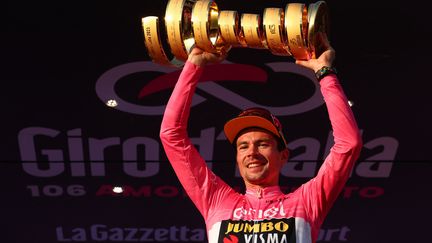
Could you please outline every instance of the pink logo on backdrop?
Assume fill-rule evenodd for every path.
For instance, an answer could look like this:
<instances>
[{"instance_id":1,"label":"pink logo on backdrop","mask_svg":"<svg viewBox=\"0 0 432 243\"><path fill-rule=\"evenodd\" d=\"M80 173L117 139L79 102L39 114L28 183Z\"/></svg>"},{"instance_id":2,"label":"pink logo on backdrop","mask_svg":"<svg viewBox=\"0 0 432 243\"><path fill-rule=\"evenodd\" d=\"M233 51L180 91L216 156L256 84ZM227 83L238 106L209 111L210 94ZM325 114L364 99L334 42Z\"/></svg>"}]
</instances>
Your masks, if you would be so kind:
<instances>
[{"instance_id":1,"label":"pink logo on backdrop","mask_svg":"<svg viewBox=\"0 0 432 243\"><path fill-rule=\"evenodd\" d=\"M216 65L210 65L205 68L200 78L199 82L207 82L214 81L212 82L228 81L232 80L239 81L260 82L263 83L267 81L267 73L263 70L255 66L240 64L220 64ZM162 75L153 80L140 91L139 97L143 97L150 94L166 89L174 87L175 84L182 70L176 70L176 71Z\"/></svg>"},{"instance_id":2,"label":"pink logo on backdrop","mask_svg":"<svg viewBox=\"0 0 432 243\"><path fill-rule=\"evenodd\" d=\"M308 70L293 63L284 62L265 63L274 72L283 72L299 74L309 79L315 86L315 91L313 95L307 99L297 104L285 106L272 106L264 104L259 104L242 96L218 84L219 82L230 81L242 81L262 83L267 82L268 78L267 72L264 69L251 65L231 63L226 61L220 64L207 66L204 71L200 79L197 88L241 110L253 106L260 106L268 109L276 115L284 116L303 113L318 107L323 104L323 100L316 82L313 73ZM163 74L150 81L146 86L141 89L138 96L140 98L174 87L181 71L181 69L162 66L149 61L122 64L107 71L100 76L96 83L96 92L99 98L105 103L115 99L117 104L116 109L133 114L146 115L162 115L165 108L165 104L148 106L140 104L135 104L121 98L117 93L115 89L116 83L124 77L131 74L141 72L159 72ZM205 101L205 97L195 94L192 105L194 106Z\"/></svg>"}]
</instances>

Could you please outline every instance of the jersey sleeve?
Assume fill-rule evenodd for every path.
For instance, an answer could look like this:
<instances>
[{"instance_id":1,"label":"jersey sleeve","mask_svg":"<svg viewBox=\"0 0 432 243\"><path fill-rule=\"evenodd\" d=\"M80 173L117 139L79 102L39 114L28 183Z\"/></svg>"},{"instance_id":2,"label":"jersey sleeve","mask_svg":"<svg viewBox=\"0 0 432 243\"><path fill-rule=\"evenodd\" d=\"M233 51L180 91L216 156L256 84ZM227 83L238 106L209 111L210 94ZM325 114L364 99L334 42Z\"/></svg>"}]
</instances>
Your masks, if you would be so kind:
<instances>
[{"instance_id":1,"label":"jersey sleeve","mask_svg":"<svg viewBox=\"0 0 432 243\"><path fill-rule=\"evenodd\" d=\"M166 154L178 178L188 195L205 219L207 219L209 211L227 198L227 194L235 193L234 190L212 172L207 166L204 160L195 147L188 136L187 129L188 121L192 99L199 78L204 69L189 62L186 62L165 109L164 116L161 124L160 137Z\"/></svg>"},{"instance_id":2,"label":"jersey sleeve","mask_svg":"<svg viewBox=\"0 0 432 243\"><path fill-rule=\"evenodd\" d=\"M320 81L321 91L324 98L333 131L334 143L329 154L324 161L316 176L301 187L306 209L312 222L316 222L320 225L331 207L343 188L361 151L362 143L359 130L347 99L337 78L334 74L325 77Z\"/></svg>"}]
</instances>

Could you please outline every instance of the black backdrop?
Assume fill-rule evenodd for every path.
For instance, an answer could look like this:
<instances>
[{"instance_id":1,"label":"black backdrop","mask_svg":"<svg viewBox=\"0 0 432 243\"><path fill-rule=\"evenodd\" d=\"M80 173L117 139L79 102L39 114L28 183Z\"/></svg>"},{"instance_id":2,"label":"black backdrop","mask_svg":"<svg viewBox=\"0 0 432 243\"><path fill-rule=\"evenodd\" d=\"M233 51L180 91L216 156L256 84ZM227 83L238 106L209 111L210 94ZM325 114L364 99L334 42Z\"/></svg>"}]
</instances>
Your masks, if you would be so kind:
<instances>
[{"instance_id":1,"label":"black backdrop","mask_svg":"<svg viewBox=\"0 0 432 243\"><path fill-rule=\"evenodd\" d=\"M167 161L157 136L162 113L172 88L169 82L180 70L152 65L144 47L140 19L149 15L163 16L167 1L8 1L3 6L1 28L1 117L0 180L2 184L0 230L0 242L33 242L162 241L166 242L183 241L205 242L205 232L202 218L182 190ZM330 9L331 25L330 40L337 52L336 66L343 86L350 100L354 102L353 110L363 133L364 147L361 157L347 185L324 224L319 242L427 242L431 215L430 176L432 172L430 100L430 52L428 8L419 1L406 2L384 1L327 1ZM314 95L315 86L302 69L293 66L291 58L273 56L268 51L236 48L230 51L224 72L220 72L198 86L191 117L190 135L215 172L235 187L243 187L233 164L234 153L221 134L224 121L238 112L242 106L252 103L274 108L283 122L292 151L292 161L283 172L281 183L288 192L315 174L331 142L330 129L324 106ZM284 7L287 1L218 0L219 9L261 14L265 7ZM246 75L240 81L232 74L242 63ZM104 104L111 98L119 103L116 109ZM124 193L112 193L113 186L123 186ZM309 108L297 106L303 102L313 102Z\"/></svg>"}]
</instances>

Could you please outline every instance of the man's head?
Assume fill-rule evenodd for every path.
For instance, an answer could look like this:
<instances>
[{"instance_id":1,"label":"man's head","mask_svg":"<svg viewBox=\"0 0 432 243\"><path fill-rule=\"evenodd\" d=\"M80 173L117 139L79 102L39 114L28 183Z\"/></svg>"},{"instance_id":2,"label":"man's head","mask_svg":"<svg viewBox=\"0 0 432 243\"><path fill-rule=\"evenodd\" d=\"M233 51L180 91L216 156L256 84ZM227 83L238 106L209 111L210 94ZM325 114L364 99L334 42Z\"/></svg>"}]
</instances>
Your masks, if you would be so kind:
<instances>
[{"instance_id":1,"label":"man's head","mask_svg":"<svg viewBox=\"0 0 432 243\"><path fill-rule=\"evenodd\" d=\"M263 187L268 186L278 185L280 170L288 158L289 153L287 148L286 141L282 133L282 126L278 119L267 110L262 108L249 108L240 113L238 116L230 120L225 124L224 131L227 138L235 147L237 152L237 163L239 167L240 173L248 187L252 185Z\"/></svg>"}]
</instances>

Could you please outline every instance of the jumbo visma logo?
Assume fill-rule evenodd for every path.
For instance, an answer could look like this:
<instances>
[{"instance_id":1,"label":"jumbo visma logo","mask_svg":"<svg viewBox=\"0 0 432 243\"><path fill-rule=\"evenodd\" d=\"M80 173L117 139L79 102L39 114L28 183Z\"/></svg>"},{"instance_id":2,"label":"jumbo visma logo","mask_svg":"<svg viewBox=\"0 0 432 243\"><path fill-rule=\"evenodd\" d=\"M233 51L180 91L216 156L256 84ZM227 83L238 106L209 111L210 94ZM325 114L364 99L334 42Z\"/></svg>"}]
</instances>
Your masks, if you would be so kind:
<instances>
[{"instance_id":1,"label":"jumbo visma logo","mask_svg":"<svg viewBox=\"0 0 432 243\"><path fill-rule=\"evenodd\" d=\"M241 220L239 221L227 220L223 221L222 220L218 243L296 243L295 230L295 221L293 217L288 219L276 219L257 221L245 221Z\"/></svg>"},{"instance_id":2,"label":"jumbo visma logo","mask_svg":"<svg viewBox=\"0 0 432 243\"><path fill-rule=\"evenodd\" d=\"M276 115L283 116L292 115L306 112L320 106L324 103L313 73L307 69L290 62L274 62L264 64L274 72L296 74L305 77L312 82L315 88L313 94L297 104L282 106L274 106L266 104L259 104L240 95L218 84L218 82L225 81L240 81L264 83L268 81L268 76L266 70L257 66L242 64L238 64L225 61L223 63L215 65L210 65L206 67L197 87L197 88L240 110L250 107L259 106L266 108ZM140 98L144 97L172 87L174 86L181 71L180 69L162 66L148 61L123 64L113 68L102 74L96 83L96 91L97 95L105 104L110 101L115 101L116 105L115 108L124 112L142 115L162 115L166 104L154 105L145 105L135 104L126 100L119 95L115 88L116 84L123 78L129 75L142 72L160 72L162 74L151 81L137 93ZM207 99L195 93L192 106L203 102Z\"/></svg>"}]
</instances>

